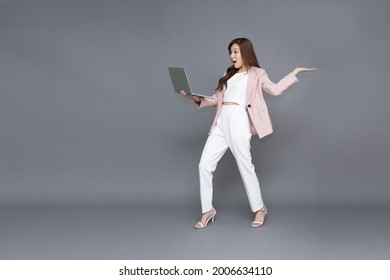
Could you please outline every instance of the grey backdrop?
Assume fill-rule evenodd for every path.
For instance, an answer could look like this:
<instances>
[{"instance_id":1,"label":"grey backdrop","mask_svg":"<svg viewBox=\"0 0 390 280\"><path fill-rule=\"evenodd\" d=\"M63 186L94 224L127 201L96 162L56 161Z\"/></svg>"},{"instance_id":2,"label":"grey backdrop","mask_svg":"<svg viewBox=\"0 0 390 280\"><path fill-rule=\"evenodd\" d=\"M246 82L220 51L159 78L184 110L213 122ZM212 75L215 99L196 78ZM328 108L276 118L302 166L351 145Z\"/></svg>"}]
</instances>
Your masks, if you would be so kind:
<instances>
[{"instance_id":1,"label":"grey backdrop","mask_svg":"<svg viewBox=\"0 0 390 280\"><path fill-rule=\"evenodd\" d=\"M388 259L390 250L389 235L390 167L390 97L388 88L390 55L389 0L349 1L275 0L271 1L113 0L24 0L0 0L0 259L332 259ZM261 64L275 82L297 66L318 67L319 72L299 75L300 82L279 97L266 96L276 133L264 139L252 138L252 153L265 201L270 209L265 226L258 230L249 228L252 217L242 182L232 155L228 152L220 163L215 174L215 206L218 210L217 222L201 232L192 228L200 213L197 166L214 113L213 109L198 110L188 101L174 93L167 66L186 66L194 90L211 95L218 79L229 64L227 45L234 38L243 36L252 39Z\"/></svg>"},{"instance_id":2,"label":"grey backdrop","mask_svg":"<svg viewBox=\"0 0 390 280\"><path fill-rule=\"evenodd\" d=\"M217 80L229 64L227 45L232 38L244 36L252 40L261 64L275 82L297 66L319 67L319 72L299 76L300 82L292 87L281 97L266 97L276 133L263 140L252 137L252 153L266 203L273 205L388 205L390 201L389 177L390 155L390 119L388 82L390 55L389 16L390 2L385 0L365 1L311 1L307 0L239 1L124 0L106 1L0 0L0 205L48 205L199 206L197 165L214 113L212 109L197 110L191 103L174 93L166 66L186 66L194 90L211 95ZM228 152L219 165L215 175L215 197L217 205L239 205L250 208L232 155Z\"/></svg>"}]
</instances>

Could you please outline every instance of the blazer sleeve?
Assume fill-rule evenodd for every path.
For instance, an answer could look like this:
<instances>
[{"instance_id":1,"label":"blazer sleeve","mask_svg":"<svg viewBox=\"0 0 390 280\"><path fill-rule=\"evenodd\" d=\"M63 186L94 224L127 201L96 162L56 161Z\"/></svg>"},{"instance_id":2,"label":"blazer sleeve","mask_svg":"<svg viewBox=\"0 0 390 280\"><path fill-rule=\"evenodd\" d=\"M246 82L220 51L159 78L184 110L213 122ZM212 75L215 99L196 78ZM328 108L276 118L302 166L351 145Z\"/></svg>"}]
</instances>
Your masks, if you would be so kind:
<instances>
[{"instance_id":1,"label":"blazer sleeve","mask_svg":"<svg viewBox=\"0 0 390 280\"><path fill-rule=\"evenodd\" d=\"M200 108L207 107L213 107L217 106L217 102L218 98L217 97L217 93L216 93L209 97L203 97L199 103L197 102L195 102L196 107L200 109Z\"/></svg>"},{"instance_id":2,"label":"blazer sleeve","mask_svg":"<svg viewBox=\"0 0 390 280\"><path fill-rule=\"evenodd\" d=\"M262 89L268 93L268 94L277 96L278 95L282 94L288 87L297 82L298 82L298 80L294 73L292 72L287 75L283 78L277 83L272 82L269 78L267 73L264 71L261 76L262 85Z\"/></svg>"},{"instance_id":3,"label":"blazer sleeve","mask_svg":"<svg viewBox=\"0 0 390 280\"><path fill-rule=\"evenodd\" d=\"M219 91L216 91L212 96L208 97L201 98L201 102L199 103L195 102L197 108L210 107L216 107L218 103L218 95ZM223 75L224 76L226 75L226 71Z\"/></svg>"}]
</instances>

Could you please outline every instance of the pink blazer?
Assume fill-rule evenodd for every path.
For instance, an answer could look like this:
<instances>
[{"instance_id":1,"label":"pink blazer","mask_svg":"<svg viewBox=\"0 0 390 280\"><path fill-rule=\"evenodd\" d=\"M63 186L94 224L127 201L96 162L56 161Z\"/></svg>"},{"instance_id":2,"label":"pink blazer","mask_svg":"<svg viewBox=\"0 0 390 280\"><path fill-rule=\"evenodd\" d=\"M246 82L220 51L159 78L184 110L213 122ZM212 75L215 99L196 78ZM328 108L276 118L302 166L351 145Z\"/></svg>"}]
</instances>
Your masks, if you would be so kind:
<instances>
[{"instance_id":1,"label":"pink blazer","mask_svg":"<svg viewBox=\"0 0 390 280\"><path fill-rule=\"evenodd\" d=\"M248 72L247 92L246 103L247 112L249 116L251 131L253 135L258 134L261 139L273 132L272 124L269 115L267 106L263 96L263 90L272 95L279 95L291 85L298 81L297 77L291 72L277 83L273 83L268 77L268 75L264 69L256 67L252 67ZM225 90L217 91L213 96L201 99L201 103L196 105L198 108L216 106L216 114L209 133L210 134L216 125L222 108Z\"/></svg>"}]
</instances>

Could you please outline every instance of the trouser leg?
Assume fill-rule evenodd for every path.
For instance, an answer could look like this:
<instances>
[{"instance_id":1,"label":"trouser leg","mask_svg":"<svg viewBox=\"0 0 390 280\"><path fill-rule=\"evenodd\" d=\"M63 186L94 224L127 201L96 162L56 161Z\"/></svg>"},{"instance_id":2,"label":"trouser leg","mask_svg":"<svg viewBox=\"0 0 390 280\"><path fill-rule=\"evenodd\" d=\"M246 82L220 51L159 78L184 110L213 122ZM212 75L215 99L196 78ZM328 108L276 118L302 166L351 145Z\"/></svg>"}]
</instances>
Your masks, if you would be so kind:
<instances>
[{"instance_id":1,"label":"trouser leg","mask_svg":"<svg viewBox=\"0 0 390 280\"><path fill-rule=\"evenodd\" d=\"M201 158L199 164L200 191L202 211L204 213L213 209L212 201L213 193L213 183L212 185L213 173L217 166L218 162L227 150L228 146L224 136L221 131L218 125L214 130L209 136L204 147Z\"/></svg>"},{"instance_id":2,"label":"trouser leg","mask_svg":"<svg viewBox=\"0 0 390 280\"><path fill-rule=\"evenodd\" d=\"M250 150L245 140L241 143L234 143L231 150L236 160L246 191L250 205L252 211L255 212L259 210L263 207L263 202L260 189L260 186L257 175L256 175L254 166L251 161Z\"/></svg>"},{"instance_id":3,"label":"trouser leg","mask_svg":"<svg viewBox=\"0 0 390 280\"><path fill-rule=\"evenodd\" d=\"M249 126L249 122L247 118L246 111L241 115L241 119L237 116L230 122L228 126L224 127L225 134L228 145L234 156L246 190L251 209L254 212L258 211L264 206L261 194L260 186L258 178L255 172L255 168L252 163L252 159L250 151L250 143L251 135Z\"/></svg>"}]
</instances>

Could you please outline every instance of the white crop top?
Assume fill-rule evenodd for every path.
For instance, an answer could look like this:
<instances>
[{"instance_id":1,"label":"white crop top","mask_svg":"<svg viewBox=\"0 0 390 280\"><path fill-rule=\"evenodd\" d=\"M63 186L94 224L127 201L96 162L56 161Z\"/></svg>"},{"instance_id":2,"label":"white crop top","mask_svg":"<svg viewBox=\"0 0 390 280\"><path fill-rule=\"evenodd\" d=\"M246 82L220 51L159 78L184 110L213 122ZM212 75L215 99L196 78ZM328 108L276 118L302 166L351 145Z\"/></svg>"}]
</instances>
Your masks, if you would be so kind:
<instances>
[{"instance_id":1,"label":"white crop top","mask_svg":"<svg viewBox=\"0 0 390 280\"><path fill-rule=\"evenodd\" d=\"M227 88L224 95L224 102L233 102L238 104L243 107L247 106L246 105L246 93L248 76L248 72L239 72L241 73L237 73L233 76L227 81Z\"/></svg>"}]
</instances>

